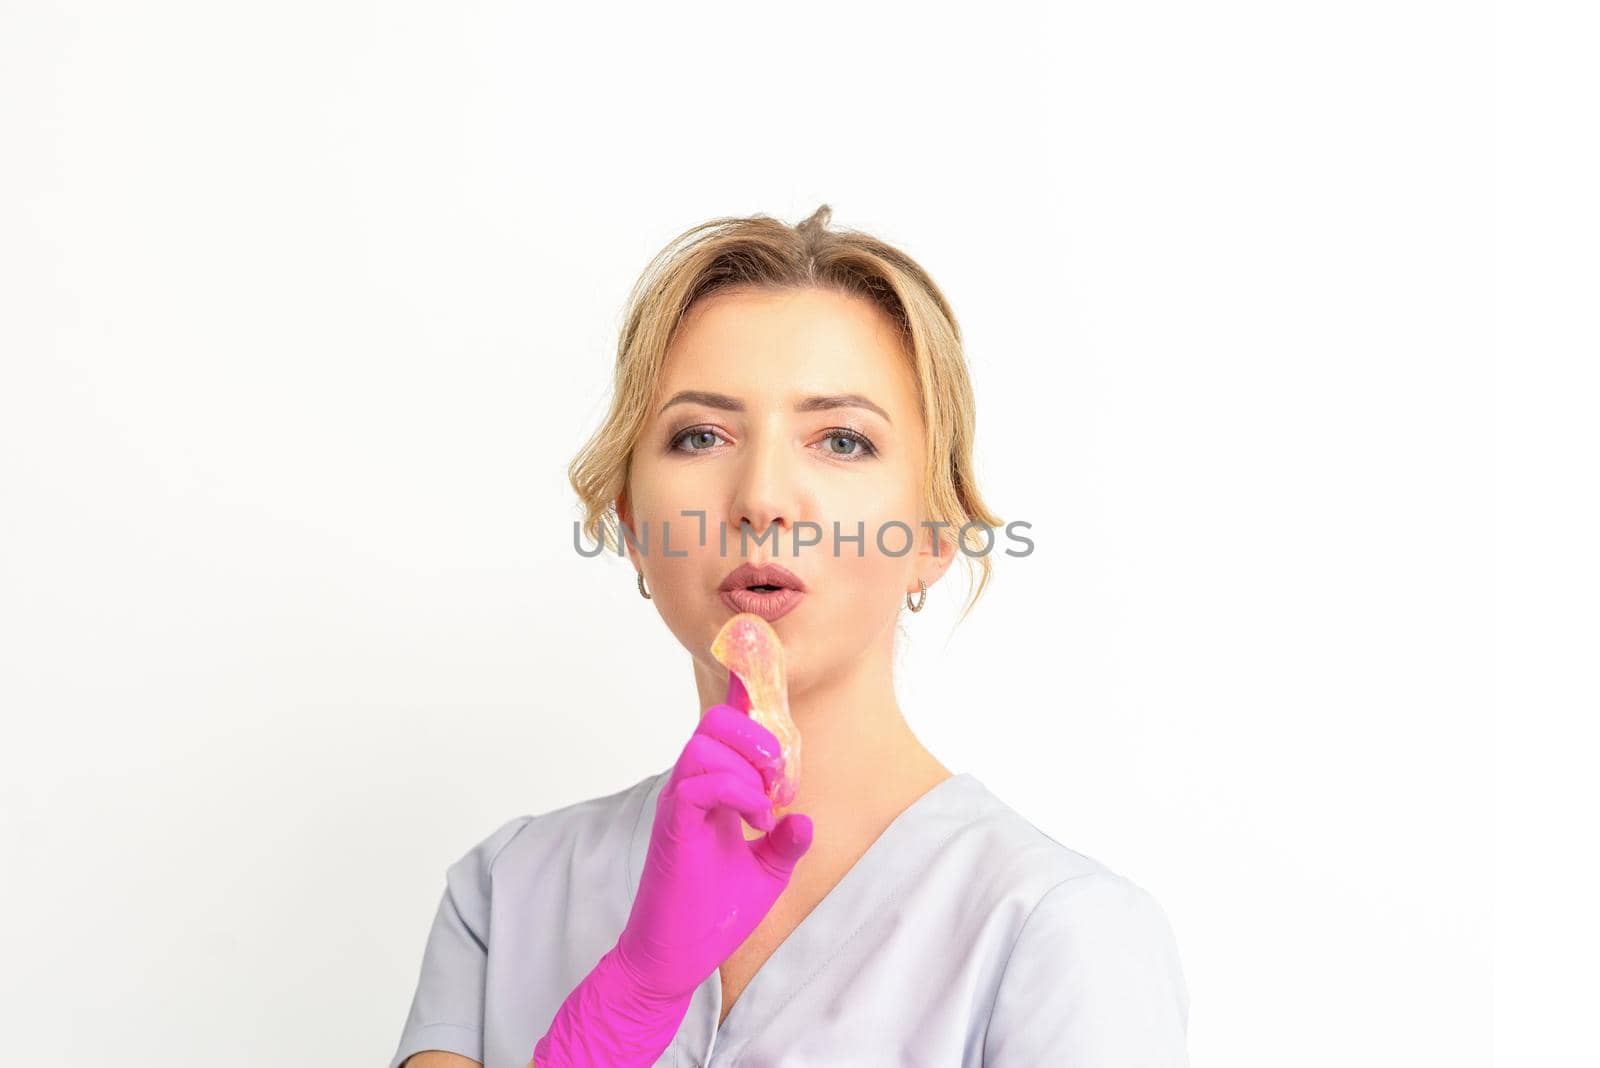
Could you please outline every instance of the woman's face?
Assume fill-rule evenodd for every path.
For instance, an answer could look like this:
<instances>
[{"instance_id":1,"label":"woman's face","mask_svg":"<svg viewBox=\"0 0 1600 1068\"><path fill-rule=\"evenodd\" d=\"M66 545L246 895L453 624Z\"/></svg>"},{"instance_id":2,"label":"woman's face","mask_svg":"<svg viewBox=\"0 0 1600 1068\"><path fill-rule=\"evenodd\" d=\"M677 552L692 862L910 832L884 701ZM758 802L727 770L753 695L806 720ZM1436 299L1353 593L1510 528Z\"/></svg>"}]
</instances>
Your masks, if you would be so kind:
<instances>
[{"instance_id":1,"label":"woman's face","mask_svg":"<svg viewBox=\"0 0 1600 1068\"><path fill-rule=\"evenodd\" d=\"M797 575L807 590L797 605L772 623L786 647L791 692L804 691L813 679L836 677L872 645L892 644L895 616L920 577L931 586L950 563L953 543L947 538L933 557L931 530L922 526L922 452L926 434L917 410L916 381L890 319L864 299L816 289L762 291L748 288L718 292L695 303L674 336L640 441L634 448L619 514L642 544L628 549L667 625L707 671L722 672L708 653L712 639L733 612L718 593L725 576L742 563L776 561ZM862 534L860 541L834 541L835 522L842 537ZM662 552L663 526L671 556Z\"/></svg>"}]
</instances>

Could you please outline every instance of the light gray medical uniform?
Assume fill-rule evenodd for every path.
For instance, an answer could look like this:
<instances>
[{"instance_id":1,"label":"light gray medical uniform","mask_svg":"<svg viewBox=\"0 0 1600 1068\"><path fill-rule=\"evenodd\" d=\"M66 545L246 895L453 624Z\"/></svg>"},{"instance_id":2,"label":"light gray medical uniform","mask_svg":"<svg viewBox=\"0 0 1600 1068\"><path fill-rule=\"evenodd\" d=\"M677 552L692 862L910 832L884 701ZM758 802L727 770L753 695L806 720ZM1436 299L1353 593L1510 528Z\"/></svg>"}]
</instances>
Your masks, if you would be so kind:
<instances>
[{"instance_id":1,"label":"light gray medical uniform","mask_svg":"<svg viewBox=\"0 0 1600 1068\"><path fill-rule=\"evenodd\" d=\"M722 989L717 970L699 985L674 1040L655 1063L658 1068L750 1068L832 1066L1175 1068L1186 1065L1187 990L1168 918L1148 892L1091 858L1063 847L1000 800L969 772L946 778L903 811L758 970L719 1029ZM494 1068L525 1068L563 1000L615 943L627 920L650 840L655 804L670 768L615 794L509 821L447 868L446 887L425 947L418 984L391 1068L422 1050L450 1050Z\"/></svg>"}]
</instances>

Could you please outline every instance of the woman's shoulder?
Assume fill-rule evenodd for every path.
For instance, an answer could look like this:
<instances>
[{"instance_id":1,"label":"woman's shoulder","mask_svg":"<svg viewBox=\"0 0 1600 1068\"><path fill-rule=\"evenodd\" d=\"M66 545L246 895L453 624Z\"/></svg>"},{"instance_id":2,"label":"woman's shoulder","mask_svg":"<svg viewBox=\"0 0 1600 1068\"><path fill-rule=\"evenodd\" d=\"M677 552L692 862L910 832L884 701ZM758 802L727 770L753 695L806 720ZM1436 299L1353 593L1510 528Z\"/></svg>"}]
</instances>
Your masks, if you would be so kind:
<instances>
[{"instance_id":1,"label":"woman's shoulder","mask_svg":"<svg viewBox=\"0 0 1600 1068\"><path fill-rule=\"evenodd\" d=\"M451 865L451 873L480 880L485 884L519 870L535 869L548 862L553 854L594 854L609 841L626 841L659 774L653 773L619 790L535 813L525 813L504 820L480 838Z\"/></svg>"},{"instance_id":2,"label":"woman's shoulder","mask_svg":"<svg viewBox=\"0 0 1600 1068\"><path fill-rule=\"evenodd\" d=\"M1083 910L1120 908L1125 917L1135 922L1147 922L1162 910L1150 892L1132 878L1095 857L1061 842L974 777L970 776L981 815L969 825L970 836L963 849L978 869L989 872L993 893L1029 903L1029 911L1043 903L1049 911L1074 908Z\"/></svg>"},{"instance_id":3,"label":"woman's shoulder","mask_svg":"<svg viewBox=\"0 0 1600 1068\"><path fill-rule=\"evenodd\" d=\"M1009 1063L1061 1063L1081 1058L1096 1060L1103 1051L1138 1051L1139 1056L1113 1058L1162 1065L1183 1063L1189 996L1175 936L1164 908L1144 886L1093 856L1066 846L1009 805L984 789L985 817L973 822L976 844L996 873L990 894L997 912L1007 918L1005 960L986 1039L986 1054ZM1081 1022L1054 1026L1067 1018Z\"/></svg>"},{"instance_id":4,"label":"woman's shoulder","mask_svg":"<svg viewBox=\"0 0 1600 1068\"><path fill-rule=\"evenodd\" d=\"M959 777L967 781L965 794L968 812L973 816L963 836L958 836L951 842L968 850L984 852L987 862L998 865L1001 871L1014 878L1051 885L1072 877L1101 874L1114 875L1109 867L1093 856L1069 847L1044 830L973 774L966 773Z\"/></svg>"}]
</instances>

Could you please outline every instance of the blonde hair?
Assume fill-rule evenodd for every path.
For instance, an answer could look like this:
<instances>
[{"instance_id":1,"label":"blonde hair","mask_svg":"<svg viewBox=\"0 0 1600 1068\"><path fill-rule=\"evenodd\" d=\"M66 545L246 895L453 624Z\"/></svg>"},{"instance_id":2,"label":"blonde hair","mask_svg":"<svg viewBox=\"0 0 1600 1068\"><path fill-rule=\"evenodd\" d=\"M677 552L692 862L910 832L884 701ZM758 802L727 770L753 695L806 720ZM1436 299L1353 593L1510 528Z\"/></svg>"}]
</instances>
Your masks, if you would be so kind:
<instances>
[{"instance_id":1,"label":"blonde hair","mask_svg":"<svg viewBox=\"0 0 1600 1068\"><path fill-rule=\"evenodd\" d=\"M569 479L583 507L582 530L614 552L622 551L615 502L624 489L632 451L643 432L672 336L692 305L703 296L733 287L826 289L867 299L894 323L918 381L919 411L927 431L923 499L930 521L946 521L964 546L969 540L963 524L1002 525L981 498L973 473L975 406L958 324L949 304L929 275L905 253L861 231L830 229L831 208L825 204L793 228L765 214L711 219L679 234L649 264L631 291L618 343L611 404L603 423L570 463ZM969 597L960 619L969 613L992 577L993 530L978 543L979 555L966 554ZM978 569L977 589L972 589L972 568Z\"/></svg>"}]
</instances>

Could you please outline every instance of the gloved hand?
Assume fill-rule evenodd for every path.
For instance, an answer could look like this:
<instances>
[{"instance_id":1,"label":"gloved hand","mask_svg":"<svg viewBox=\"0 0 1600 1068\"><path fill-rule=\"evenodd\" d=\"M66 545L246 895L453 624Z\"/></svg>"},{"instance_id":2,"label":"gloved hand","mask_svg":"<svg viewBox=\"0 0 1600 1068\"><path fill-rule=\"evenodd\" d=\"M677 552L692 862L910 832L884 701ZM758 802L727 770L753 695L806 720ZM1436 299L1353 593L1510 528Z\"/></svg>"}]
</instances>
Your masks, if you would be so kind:
<instances>
[{"instance_id":1,"label":"gloved hand","mask_svg":"<svg viewBox=\"0 0 1600 1068\"><path fill-rule=\"evenodd\" d=\"M674 1037L696 989L753 931L786 887L795 866L812 844L812 821L803 813L791 812L775 824L766 789L782 766L781 748L774 734L748 716L748 696L731 673L727 699L705 712L659 793L647 855L630 916L616 944L561 1005L551 1026L535 1047L533 1068L625 1068L652 1065ZM740 817L768 833L752 841L745 840Z\"/></svg>"}]
</instances>

